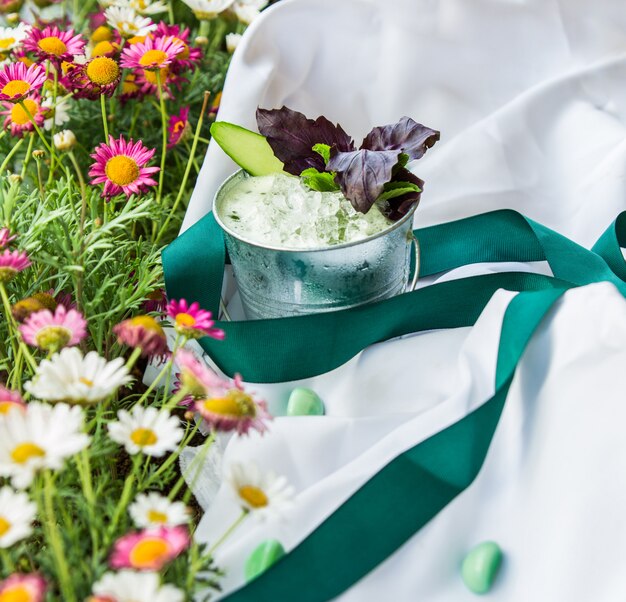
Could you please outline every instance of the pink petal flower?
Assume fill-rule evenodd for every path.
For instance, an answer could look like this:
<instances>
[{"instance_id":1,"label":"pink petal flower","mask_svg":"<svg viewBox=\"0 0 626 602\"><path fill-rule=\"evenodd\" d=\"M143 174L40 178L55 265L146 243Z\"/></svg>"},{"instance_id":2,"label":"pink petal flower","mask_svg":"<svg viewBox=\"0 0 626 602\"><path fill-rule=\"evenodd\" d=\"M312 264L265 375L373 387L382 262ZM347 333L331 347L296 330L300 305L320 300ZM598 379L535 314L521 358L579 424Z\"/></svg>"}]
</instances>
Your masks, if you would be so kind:
<instances>
[{"instance_id":1,"label":"pink petal flower","mask_svg":"<svg viewBox=\"0 0 626 602\"><path fill-rule=\"evenodd\" d=\"M5 228L0 228L0 250L2 250L9 246L9 244L17 238L17 235L11 235L9 228L3 227Z\"/></svg>"},{"instance_id":2,"label":"pink petal flower","mask_svg":"<svg viewBox=\"0 0 626 602\"><path fill-rule=\"evenodd\" d=\"M46 591L46 583L42 576L36 573L26 574L15 573L3 581L0 581L0 599L13 600L17 600L29 602L43 602Z\"/></svg>"},{"instance_id":3,"label":"pink petal flower","mask_svg":"<svg viewBox=\"0 0 626 602\"><path fill-rule=\"evenodd\" d=\"M118 342L131 347L142 349L142 357L153 357L164 358L169 354L166 335L159 323L153 318L149 316L136 316L120 323L113 328L113 332L117 335Z\"/></svg>"},{"instance_id":4,"label":"pink petal flower","mask_svg":"<svg viewBox=\"0 0 626 602\"><path fill-rule=\"evenodd\" d=\"M28 52L33 52L41 60L53 60L58 66L63 61L72 61L74 56L83 54L85 45L85 41L80 34L75 34L73 28L63 32L55 25L53 26L46 26L43 30L35 27L32 28L30 36L24 43L24 50Z\"/></svg>"},{"instance_id":5,"label":"pink petal flower","mask_svg":"<svg viewBox=\"0 0 626 602\"><path fill-rule=\"evenodd\" d=\"M2 385L0 385L0 415L6 414L13 409L25 410L26 405L19 392L8 389Z\"/></svg>"},{"instance_id":6,"label":"pink petal flower","mask_svg":"<svg viewBox=\"0 0 626 602\"><path fill-rule=\"evenodd\" d=\"M171 64L175 57L184 50L184 43L172 36L153 38L148 37L145 41L132 44L123 50L121 61L121 67L132 69L159 70L164 68Z\"/></svg>"},{"instance_id":7,"label":"pink petal flower","mask_svg":"<svg viewBox=\"0 0 626 602\"><path fill-rule=\"evenodd\" d=\"M87 323L82 314L74 309L67 310L63 305L58 305L53 314L50 310L42 310L31 314L19 328L25 343L49 351L57 351L66 346L74 346L84 339L87 333L86 329Z\"/></svg>"},{"instance_id":8,"label":"pink petal flower","mask_svg":"<svg viewBox=\"0 0 626 602\"><path fill-rule=\"evenodd\" d=\"M195 302L189 305L185 299L178 300L171 300L167 307L167 315L173 320L175 330L180 334L188 338L199 338L207 336L220 340L224 339L225 335L224 331L213 327L215 322L212 318L212 312L200 309L199 303Z\"/></svg>"},{"instance_id":9,"label":"pink petal flower","mask_svg":"<svg viewBox=\"0 0 626 602\"><path fill-rule=\"evenodd\" d=\"M4 66L0 72L0 101L8 101L12 103L16 103L33 93L39 91L46 79L46 74L45 70L41 65L34 64L27 68L23 62L15 62Z\"/></svg>"},{"instance_id":10,"label":"pink petal flower","mask_svg":"<svg viewBox=\"0 0 626 602\"><path fill-rule=\"evenodd\" d=\"M6 283L14 278L19 273L32 265L26 253L17 250L13 251L6 250L0 254L0 282Z\"/></svg>"}]
</instances>

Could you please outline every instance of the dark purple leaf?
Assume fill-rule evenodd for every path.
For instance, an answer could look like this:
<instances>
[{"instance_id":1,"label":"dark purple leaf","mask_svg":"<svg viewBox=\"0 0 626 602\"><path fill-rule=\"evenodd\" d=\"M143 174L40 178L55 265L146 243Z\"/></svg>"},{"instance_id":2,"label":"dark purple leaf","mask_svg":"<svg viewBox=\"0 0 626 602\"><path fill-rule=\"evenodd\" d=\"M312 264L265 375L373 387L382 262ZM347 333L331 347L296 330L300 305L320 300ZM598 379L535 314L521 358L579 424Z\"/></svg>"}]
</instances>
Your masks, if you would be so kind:
<instances>
[{"instance_id":1,"label":"dark purple leaf","mask_svg":"<svg viewBox=\"0 0 626 602\"><path fill-rule=\"evenodd\" d=\"M440 138L441 133L416 122L412 119L404 116L397 123L373 128L363 141L361 148L375 151L398 150L408 155L411 161L422 157L428 148L432 147Z\"/></svg>"},{"instance_id":2,"label":"dark purple leaf","mask_svg":"<svg viewBox=\"0 0 626 602\"><path fill-rule=\"evenodd\" d=\"M314 122L301 113L283 106L281 109L274 109L270 110L258 108L256 115L258 128L261 134L266 137L276 157L283 162L285 171L295 175L300 175L305 169L314 168L321 172L325 170L324 158L317 152L313 151L313 146L317 144L325 144L331 147L331 152L342 152L354 150L354 144L352 140L339 125L335 125L321 115Z\"/></svg>"},{"instance_id":3,"label":"dark purple leaf","mask_svg":"<svg viewBox=\"0 0 626 602\"><path fill-rule=\"evenodd\" d=\"M418 204L421 196L421 192L424 186L424 182L407 169L401 168L394 175L392 182L410 182L416 185L420 188L419 192L415 191L384 201L380 203L380 209L383 214L391 220L396 221L405 215L414 205Z\"/></svg>"},{"instance_id":4,"label":"dark purple leaf","mask_svg":"<svg viewBox=\"0 0 626 602\"><path fill-rule=\"evenodd\" d=\"M384 185L392 179L393 171L401 151L373 151L365 149L348 152L340 152L332 156L326 167L328 171L337 172L335 180L340 187L344 195L356 210L364 213L368 211L383 191Z\"/></svg>"}]
</instances>

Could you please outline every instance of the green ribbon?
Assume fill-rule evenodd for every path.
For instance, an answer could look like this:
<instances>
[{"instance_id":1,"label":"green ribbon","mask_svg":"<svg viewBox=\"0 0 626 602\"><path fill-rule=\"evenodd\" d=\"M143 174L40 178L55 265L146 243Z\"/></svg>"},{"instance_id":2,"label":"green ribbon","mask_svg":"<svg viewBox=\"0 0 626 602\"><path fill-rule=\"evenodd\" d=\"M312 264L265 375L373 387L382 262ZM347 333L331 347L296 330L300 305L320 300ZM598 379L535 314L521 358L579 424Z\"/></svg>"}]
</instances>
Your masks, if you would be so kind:
<instances>
[{"instance_id":1,"label":"green ribbon","mask_svg":"<svg viewBox=\"0 0 626 602\"><path fill-rule=\"evenodd\" d=\"M324 602L341 594L385 560L473 482L481 467L499 420L514 373L529 339L557 299L569 288L609 280L626 297L626 266L619 246L626 241L626 219L622 213L590 251L515 212L506 209L415 231L423 250L422 275L430 275L471 263L548 261L555 277L524 273L500 273L445 282L370 305L323 314L281 319L218 323L227 332L226 344L203 338L200 343L222 370L229 374L239 371L251 382L281 382L320 374L340 366L367 346L408 332L473 325L494 292L500 288L522 292L511 301L505 313L499 346L495 396L462 419L393 459L351 496L291 552L261 576L226 598L229 602L295 600L302 602ZM163 259L168 297L199 301L202 306L217 313L224 268L224 241L211 213L164 250Z\"/></svg>"}]
</instances>

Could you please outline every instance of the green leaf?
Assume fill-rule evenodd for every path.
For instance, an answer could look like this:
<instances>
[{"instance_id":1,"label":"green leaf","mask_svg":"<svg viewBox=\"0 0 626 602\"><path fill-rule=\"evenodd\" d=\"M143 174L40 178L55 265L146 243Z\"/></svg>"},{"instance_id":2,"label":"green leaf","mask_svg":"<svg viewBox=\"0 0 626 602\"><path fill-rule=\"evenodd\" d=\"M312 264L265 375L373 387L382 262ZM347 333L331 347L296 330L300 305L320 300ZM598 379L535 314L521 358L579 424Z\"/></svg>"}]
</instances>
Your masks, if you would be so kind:
<instances>
[{"instance_id":1,"label":"green leaf","mask_svg":"<svg viewBox=\"0 0 626 602\"><path fill-rule=\"evenodd\" d=\"M412 182L402 181L396 181L385 184L383 193L379 196L377 200L387 200L405 195L405 194L417 192L421 192L421 188Z\"/></svg>"},{"instance_id":2,"label":"green leaf","mask_svg":"<svg viewBox=\"0 0 626 602\"><path fill-rule=\"evenodd\" d=\"M321 172L314 168L308 168L301 173L302 182L311 189L322 192L330 192L339 191L339 186L334 182L335 173Z\"/></svg>"},{"instance_id":3,"label":"green leaf","mask_svg":"<svg viewBox=\"0 0 626 602\"><path fill-rule=\"evenodd\" d=\"M330 158L330 153L331 147L327 144L323 144L319 143L312 146L312 150L322 156L326 165Z\"/></svg>"}]
</instances>

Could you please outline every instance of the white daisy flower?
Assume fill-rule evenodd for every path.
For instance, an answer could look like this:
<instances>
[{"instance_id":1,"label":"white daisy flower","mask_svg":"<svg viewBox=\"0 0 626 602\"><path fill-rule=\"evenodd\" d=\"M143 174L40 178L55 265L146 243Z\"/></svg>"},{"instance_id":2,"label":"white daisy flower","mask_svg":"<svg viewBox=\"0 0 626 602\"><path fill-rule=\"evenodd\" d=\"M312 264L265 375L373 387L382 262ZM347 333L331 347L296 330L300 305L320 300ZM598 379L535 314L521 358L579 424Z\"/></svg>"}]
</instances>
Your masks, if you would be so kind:
<instances>
[{"instance_id":1,"label":"white daisy flower","mask_svg":"<svg viewBox=\"0 0 626 602\"><path fill-rule=\"evenodd\" d=\"M109 362L100 356L94 351L87 353L84 357L78 347L68 347L53 355L51 359L44 359L39 365L32 381L25 383L24 388L34 397L48 401L65 401L72 404L91 404L104 400L116 392L118 388L131 380L123 358L117 358Z\"/></svg>"},{"instance_id":2,"label":"white daisy flower","mask_svg":"<svg viewBox=\"0 0 626 602\"><path fill-rule=\"evenodd\" d=\"M231 8L240 22L248 25L259 16L261 10L266 7L268 3L267 0L235 0Z\"/></svg>"},{"instance_id":3,"label":"white daisy flower","mask_svg":"<svg viewBox=\"0 0 626 602\"><path fill-rule=\"evenodd\" d=\"M106 573L98 582L94 584L92 589L94 596L113 600L117 602L183 602L185 595L181 590L171 585L161 585L158 574L150 572L139 572L126 569L115 573Z\"/></svg>"},{"instance_id":4,"label":"white daisy flower","mask_svg":"<svg viewBox=\"0 0 626 602\"><path fill-rule=\"evenodd\" d=\"M190 511L184 503L180 502L172 502L167 498L155 492L137 495L134 502L129 507L129 513L135 525L140 528L157 528L165 526L170 527L186 524L190 521Z\"/></svg>"},{"instance_id":5,"label":"white daisy flower","mask_svg":"<svg viewBox=\"0 0 626 602\"><path fill-rule=\"evenodd\" d=\"M36 472L42 469L58 470L62 468L65 460L88 446L90 440L89 436L82 432L83 424L83 412L81 408L62 404L51 406L37 402L30 402L24 412L10 412L0 416L0 476L10 477L15 488L24 489L30 485Z\"/></svg>"},{"instance_id":6,"label":"white daisy flower","mask_svg":"<svg viewBox=\"0 0 626 602\"><path fill-rule=\"evenodd\" d=\"M127 38L138 36L145 36L158 27L152 22L150 18L139 15L132 8L116 6L111 6L105 10L105 16L110 27L117 30L122 37Z\"/></svg>"},{"instance_id":7,"label":"white daisy flower","mask_svg":"<svg viewBox=\"0 0 626 602\"><path fill-rule=\"evenodd\" d=\"M69 112L70 106L70 102L68 98L57 98L56 105L52 96L47 95L42 102L41 105L45 110L46 117L44 121L44 130L49 131L52 129L53 125L60 126L66 123L70 120L70 116Z\"/></svg>"},{"instance_id":8,"label":"white daisy flower","mask_svg":"<svg viewBox=\"0 0 626 602\"><path fill-rule=\"evenodd\" d=\"M144 16L158 14L167 12L168 8L166 3L160 0L118 0L115 6L130 8L134 10L139 14Z\"/></svg>"},{"instance_id":9,"label":"white daisy flower","mask_svg":"<svg viewBox=\"0 0 626 602\"><path fill-rule=\"evenodd\" d=\"M149 407L145 408L137 405L129 412L121 409L118 413L119 422L111 422L108 426L110 438L116 442L123 445L128 453L132 455L140 452L150 456L160 457L169 451L174 451L177 447L184 434L178 419L167 411Z\"/></svg>"},{"instance_id":10,"label":"white daisy flower","mask_svg":"<svg viewBox=\"0 0 626 602\"><path fill-rule=\"evenodd\" d=\"M200 20L210 20L215 18L222 12L231 6L234 0L183 0L184 3L193 11L195 16Z\"/></svg>"},{"instance_id":11,"label":"white daisy flower","mask_svg":"<svg viewBox=\"0 0 626 602\"><path fill-rule=\"evenodd\" d=\"M21 21L16 27L0 27L0 54L6 53L19 47L22 43L30 34L31 26Z\"/></svg>"},{"instance_id":12,"label":"white daisy flower","mask_svg":"<svg viewBox=\"0 0 626 602\"><path fill-rule=\"evenodd\" d=\"M29 499L28 494L15 492L8 486L0 488L0 548L7 548L30 535L32 531L32 524L36 516L37 510L36 504Z\"/></svg>"},{"instance_id":13,"label":"white daisy flower","mask_svg":"<svg viewBox=\"0 0 626 602\"><path fill-rule=\"evenodd\" d=\"M232 54L236 49L240 42L242 38L241 34L234 33L230 33L225 36L227 51Z\"/></svg>"},{"instance_id":14,"label":"white daisy flower","mask_svg":"<svg viewBox=\"0 0 626 602\"><path fill-rule=\"evenodd\" d=\"M75 145L77 141L76 137L72 130L63 130L53 135L53 141L55 146L58 150L65 151L71 150Z\"/></svg>"},{"instance_id":15,"label":"white daisy flower","mask_svg":"<svg viewBox=\"0 0 626 602\"><path fill-rule=\"evenodd\" d=\"M272 471L263 475L254 461L247 464L239 463L231 464L229 473L225 476L225 480L230 484L239 504L243 509L251 512L263 519L271 515L280 515L293 505L294 489L283 476L278 477Z\"/></svg>"}]
</instances>

